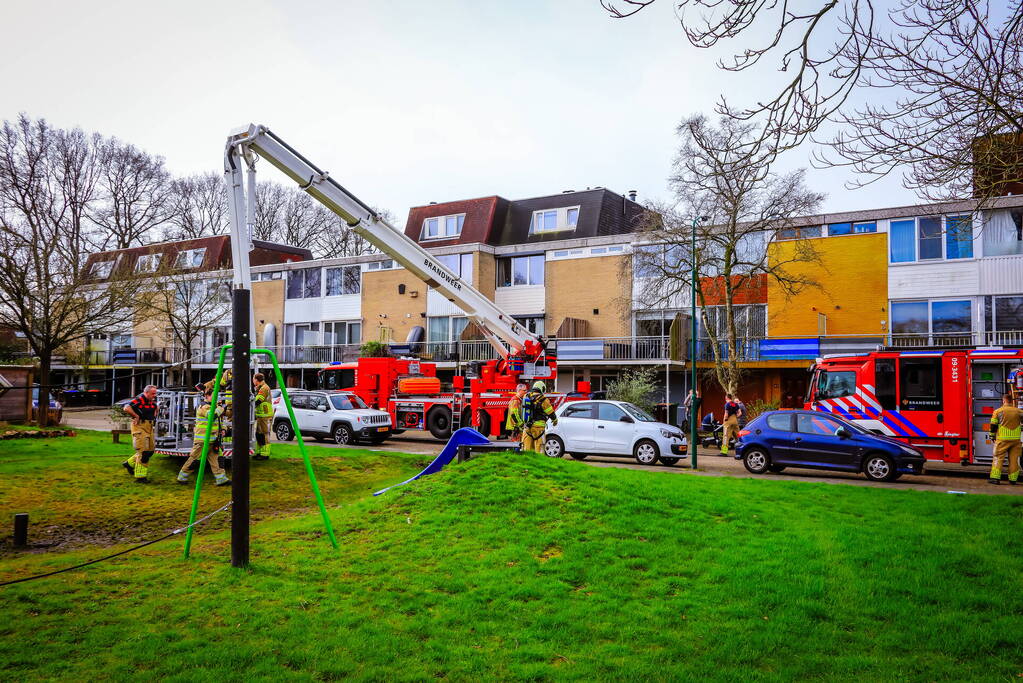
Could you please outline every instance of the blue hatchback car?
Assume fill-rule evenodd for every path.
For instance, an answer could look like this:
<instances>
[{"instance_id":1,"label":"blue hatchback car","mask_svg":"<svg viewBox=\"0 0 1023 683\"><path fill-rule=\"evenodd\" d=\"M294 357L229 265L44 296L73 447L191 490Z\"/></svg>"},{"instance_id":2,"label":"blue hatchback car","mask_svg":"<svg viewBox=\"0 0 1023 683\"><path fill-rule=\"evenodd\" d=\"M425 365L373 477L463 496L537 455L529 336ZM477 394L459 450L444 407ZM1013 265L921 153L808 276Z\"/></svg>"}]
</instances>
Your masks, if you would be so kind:
<instances>
[{"instance_id":1,"label":"blue hatchback car","mask_svg":"<svg viewBox=\"0 0 1023 683\"><path fill-rule=\"evenodd\" d=\"M864 473L867 478L876 481L894 481L905 473L922 474L925 458L920 451L902 442L870 432L853 423L830 414L803 410L777 410L763 413L740 430L736 448L736 459L741 459L749 472L756 474L781 471L788 467L824 469Z\"/></svg>"}]
</instances>

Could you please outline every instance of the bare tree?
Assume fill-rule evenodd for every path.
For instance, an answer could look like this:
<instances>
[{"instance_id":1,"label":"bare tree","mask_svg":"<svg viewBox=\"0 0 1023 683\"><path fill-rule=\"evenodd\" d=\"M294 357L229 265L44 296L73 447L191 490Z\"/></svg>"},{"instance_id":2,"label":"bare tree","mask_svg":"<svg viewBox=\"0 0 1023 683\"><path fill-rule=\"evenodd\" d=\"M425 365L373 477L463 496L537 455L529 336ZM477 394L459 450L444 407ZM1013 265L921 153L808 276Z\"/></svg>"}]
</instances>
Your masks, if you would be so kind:
<instances>
[{"instance_id":1,"label":"bare tree","mask_svg":"<svg viewBox=\"0 0 1023 683\"><path fill-rule=\"evenodd\" d=\"M98 161L92 141L80 130L67 131L51 128L46 121L21 115L13 122L5 121L0 129L0 324L23 334L32 352L39 358L40 406L46 406L54 354L62 347L85 338L86 334L124 319L126 304L134 299L143 284L130 270L112 262L104 276L84 270L89 243L87 216L97 196ZM39 410L40 420L45 424L47 410Z\"/></svg>"},{"instance_id":2,"label":"bare tree","mask_svg":"<svg viewBox=\"0 0 1023 683\"><path fill-rule=\"evenodd\" d=\"M820 260L810 242L798 239L791 255L779 258L776 253L769 256L767 245L777 230L792 227L794 218L814 214L824 196L805 188L803 170L781 175L770 170L775 150L754 153L749 143L760 134L753 124L722 116L716 127L703 116L693 116L677 129L682 140L671 181L677 200L676 205L658 207L636 237L650 245L634 249L634 267L641 276L637 281L636 304L648 308L676 307L690 298L693 266L697 276L696 297L713 360L715 379L726 392L735 393L741 380L744 339L750 335L747 323L738 314L737 299L765 277L789 295L818 284L791 265ZM696 252L691 248L694 219L697 223ZM715 305L711 307L708 294L714 294Z\"/></svg>"},{"instance_id":3,"label":"bare tree","mask_svg":"<svg viewBox=\"0 0 1023 683\"><path fill-rule=\"evenodd\" d=\"M172 184L174 208L165 237L169 239L181 240L223 234L229 232L229 218L225 188L222 175L214 172L205 173L175 180Z\"/></svg>"},{"instance_id":4,"label":"bare tree","mask_svg":"<svg viewBox=\"0 0 1023 683\"><path fill-rule=\"evenodd\" d=\"M999 179L1019 175L1023 102L1021 47L1023 40L1023 5L1017 2L999 2L993 14L989 0L901 0L882 10L869 0L817 0L795 9L791 4L756 0L674 0L675 13L688 40L697 47L708 48L730 43L737 46L732 58L719 61L719 67L730 72L773 67L788 75L773 95L753 105L733 106L723 95L717 112L739 119L759 122L759 134L748 143L757 151L780 151L802 143L829 121L840 123L833 157L823 153L818 161L846 163L875 179L897 170L905 171L904 184L928 198L963 197L970 188L981 199L1000 193L1006 184ZM653 4L655 0L602 0L603 7L615 18L629 17ZM1004 153L999 145L972 143L1006 133L1016 149ZM973 172L978 166L994 180L972 188ZM882 104L870 102L879 95L895 101Z\"/></svg>"},{"instance_id":5,"label":"bare tree","mask_svg":"<svg viewBox=\"0 0 1023 683\"><path fill-rule=\"evenodd\" d=\"M195 275L174 275L172 267L161 268L152 281L158 285L146 291L140 298L136 313L137 318L148 320L158 319L166 321L174 344L182 350L185 361L183 368L185 385L192 386L192 359L195 355L200 339L204 332L229 320L231 308L230 285L229 281L205 278Z\"/></svg>"},{"instance_id":6,"label":"bare tree","mask_svg":"<svg viewBox=\"0 0 1023 683\"><path fill-rule=\"evenodd\" d=\"M99 187L102 197L95 209L89 213L96 226L94 245L97 250L121 249L153 241L156 230L172 215L173 207L170 175L165 168L163 158L153 156L133 146L113 138L101 141L97 135L95 141L99 163Z\"/></svg>"}]
</instances>

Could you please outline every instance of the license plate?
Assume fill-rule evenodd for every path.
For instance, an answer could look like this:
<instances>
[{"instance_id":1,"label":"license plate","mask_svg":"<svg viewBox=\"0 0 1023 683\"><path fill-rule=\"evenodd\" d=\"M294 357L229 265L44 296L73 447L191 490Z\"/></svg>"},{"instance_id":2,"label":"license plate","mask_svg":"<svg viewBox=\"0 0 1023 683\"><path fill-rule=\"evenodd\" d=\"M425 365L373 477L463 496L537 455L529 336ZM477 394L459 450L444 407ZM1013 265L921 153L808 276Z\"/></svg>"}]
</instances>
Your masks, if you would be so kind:
<instances>
[{"instance_id":1,"label":"license plate","mask_svg":"<svg viewBox=\"0 0 1023 683\"><path fill-rule=\"evenodd\" d=\"M389 431L389 427L380 427L376 429L379 432L384 432Z\"/></svg>"}]
</instances>

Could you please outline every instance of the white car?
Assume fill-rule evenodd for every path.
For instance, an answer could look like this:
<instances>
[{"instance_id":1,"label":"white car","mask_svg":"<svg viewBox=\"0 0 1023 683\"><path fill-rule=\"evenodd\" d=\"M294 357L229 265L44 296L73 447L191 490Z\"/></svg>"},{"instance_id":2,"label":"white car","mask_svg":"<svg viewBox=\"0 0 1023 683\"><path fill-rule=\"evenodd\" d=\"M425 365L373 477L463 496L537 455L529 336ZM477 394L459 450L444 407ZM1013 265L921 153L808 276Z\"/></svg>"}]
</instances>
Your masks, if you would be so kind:
<instances>
[{"instance_id":1,"label":"white car","mask_svg":"<svg viewBox=\"0 0 1023 683\"><path fill-rule=\"evenodd\" d=\"M653 465L659 460L667 466L675 465L681 458L688 457L686 438L678 427L659 422L639 407L627 402L604 400L567 402L557 410L558 424L547 428L544 450L547 456L560 457L567 453L579 461L591 454L633 456L640 464Z\"/></svg>"},{"instance_id":2,"label":"white car","mask_svg":"<svg viewBox=\"0 0 1023 683\"><path fill-rule=\"evenodd\" d=\"M356 394L340 391L301 391L288 392L298 425L303 436L312 436L320 440L330 438L340 445L347 445L359 439L379 444L392 434L392 424L390 416L387 412L369 408ZM283 400L278 397L274 402L273 431L279 441L292 441L295 437L295 432Z\"/></svg>"}]
</instances>

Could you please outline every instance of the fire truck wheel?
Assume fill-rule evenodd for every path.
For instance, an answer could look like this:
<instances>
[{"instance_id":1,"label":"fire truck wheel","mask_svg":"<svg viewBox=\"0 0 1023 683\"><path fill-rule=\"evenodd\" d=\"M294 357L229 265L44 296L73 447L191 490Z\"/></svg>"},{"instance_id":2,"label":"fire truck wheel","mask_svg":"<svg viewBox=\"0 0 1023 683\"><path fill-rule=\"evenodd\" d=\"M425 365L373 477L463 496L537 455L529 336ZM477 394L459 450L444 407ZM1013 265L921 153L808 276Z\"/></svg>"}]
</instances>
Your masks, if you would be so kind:
<instances>
[{"instance_id":1,"label":"fire truck wheel","mask_svg":"<svg viewBox=\"0 0 1023 683\"><path fill-rule=\"evenodd\" d=\"M432 436L438 439L446 439L450 437L451 429L451 411L446 407L439 406L434 408L427 414L426 425Z\"/></svg>"},{"instance_id":2,"label":"fire truck wheel","mask_svg":"<svg viewBox=\"0 0 1023 683\"><path fill-rule=\"evenodd\" d=\"M754 474L763 474L768 471L770 464L770 458L766 451L760 448L752 448L745 453L743 459L743 464L748 471Z\"/></svg>"},{"instance_id":3,"label":"fire truck wheel","mask_svg":"<svg viewBox=\"0 0 1023 683\"><path fill-rule=\"evenodd\" d=\"M284 421L282 421L277 423L274 428L275 435L279 441L291 441L296 437L293 429L289 423Z\"/></svg>"},{"instance_id":4,"label":"fire truck wheel","mask_svg":"<svg viewBox=\"0 0 1023 683\"><path fill-rule=\"evenodd\" d=\"M867 455L864 462L863 471L867 478L874 481L891 481L895 478L897 471L890 457L880 453L873 453Z\"/></svg>"},{"instance_id":5,"label":"fire truck wheel","mask_svg":"<svg viewBox=\"0 0 1023 683\"><path fill-rule=\"evenodd\" d=\"M551 435L546 437L543 447L544 454L552 458L561 458L565 453L564 442L557 436Z\"/></svg>"},{"instance_id":6,"label":"fire truck wheel","mask_svg":"<svg viewBox=\"0 0 1023 683\"><path fill-rule=\"evenodd\" d=\"M332 433L335 443L339 445L346 445L351 443L353 439L353 434L350 426L344 423L338 423L334 428Z\"/></svg>"}]
</instances>

